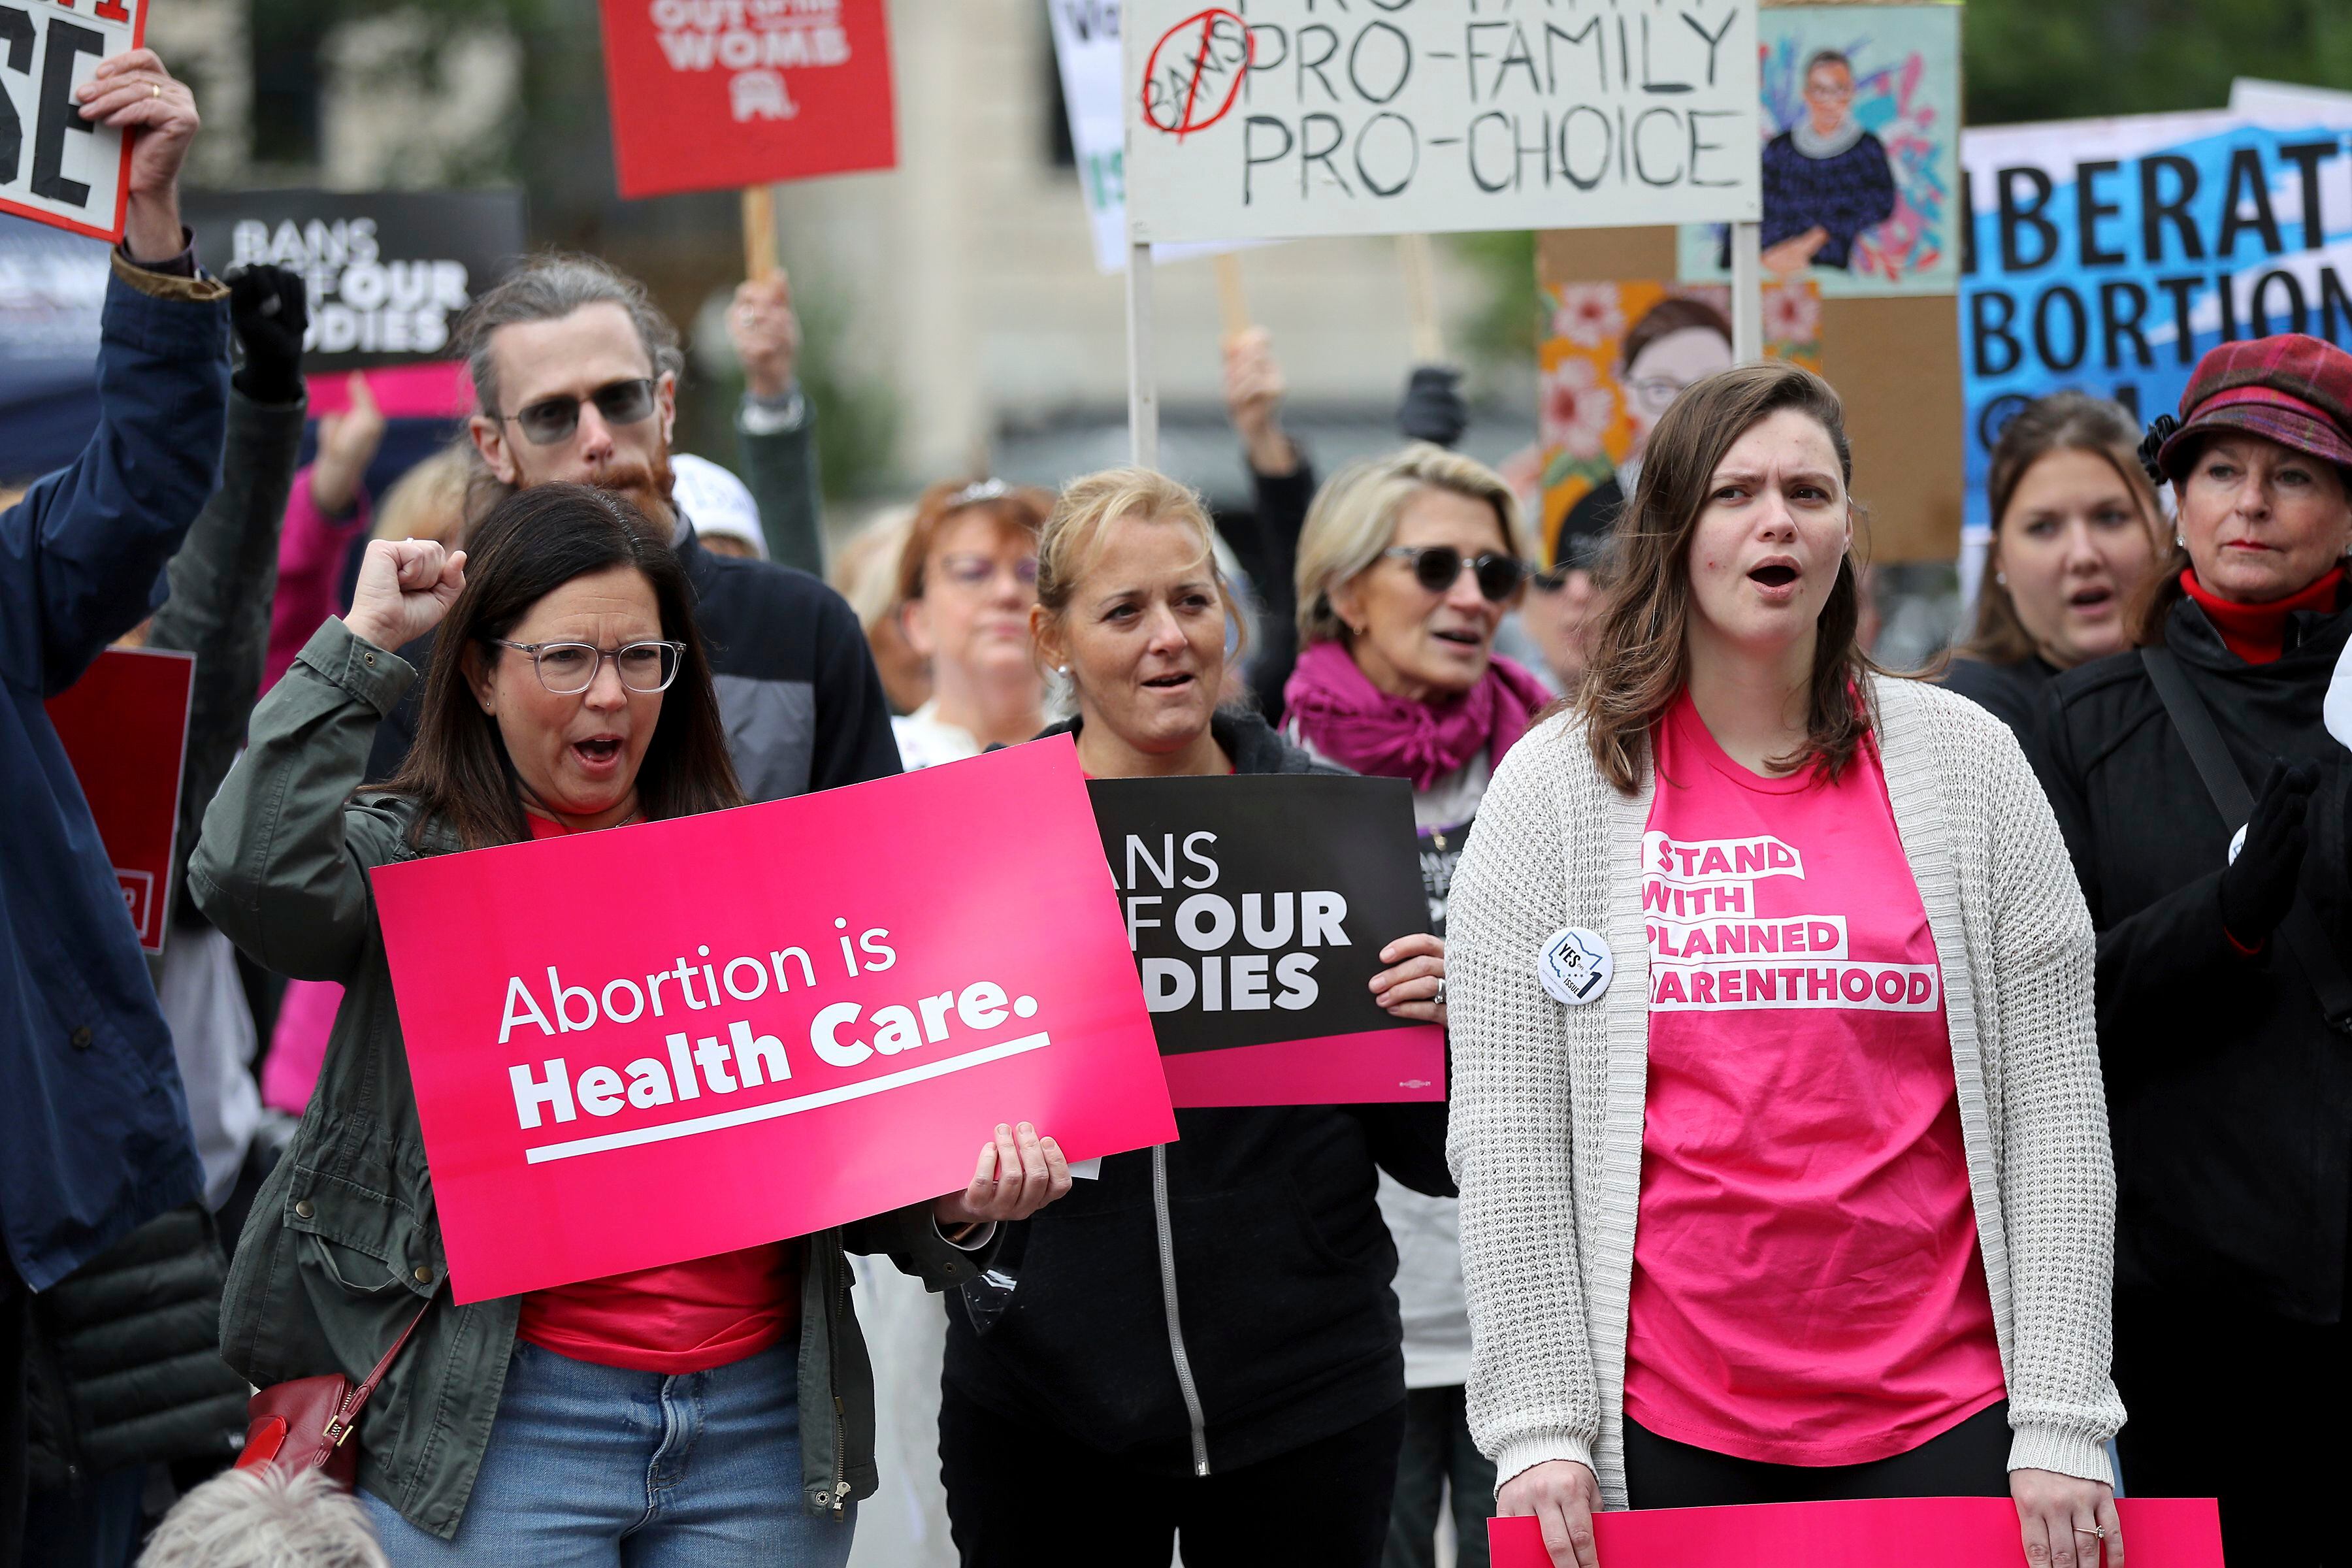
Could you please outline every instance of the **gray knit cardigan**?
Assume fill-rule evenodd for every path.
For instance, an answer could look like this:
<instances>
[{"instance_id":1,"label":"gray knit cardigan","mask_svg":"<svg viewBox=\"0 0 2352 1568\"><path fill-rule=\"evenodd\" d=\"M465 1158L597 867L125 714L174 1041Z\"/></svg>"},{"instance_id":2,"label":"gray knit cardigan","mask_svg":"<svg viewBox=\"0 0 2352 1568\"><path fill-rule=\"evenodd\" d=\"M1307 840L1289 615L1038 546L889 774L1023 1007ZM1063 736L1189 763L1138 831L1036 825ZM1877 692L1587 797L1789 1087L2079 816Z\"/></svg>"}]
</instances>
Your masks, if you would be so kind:
<instances>
[{"instance_id":1,"label":"gray knit cardigan","mask_svg":"<svg viewBox=\"0 0 2352 1568\"><path fill-rule=\"evenodd\" d=\"M1461 1190L1462 1255L1474 1339L1468 1425L1503 1481L1546 1460L1577 1460L1596 1469L1605 1507L1624 1508L1622 1389L1646 1098L1648 969L1639 853L1654 784L1628 798L1604 782L1571 715L1530 731L1495 773L1452 886L1448 944L1452 1066L1449 1157ZM2114 1180L2093 1016L2094 931L2052 811L2009 729L1967 700L1913 680L1874 679L1878 742L1894 816L1937 950L1972 1198L2014 1430L2010 1465L2111 1481L2104 1446L2125 1418L2110 1377ZM1570 925L1599 931L1612 950L1615 977L1605 995L1580 1008L1557 1005L1540 986L1534 957L1549 934Z\"/></svg>"}]
</instances>

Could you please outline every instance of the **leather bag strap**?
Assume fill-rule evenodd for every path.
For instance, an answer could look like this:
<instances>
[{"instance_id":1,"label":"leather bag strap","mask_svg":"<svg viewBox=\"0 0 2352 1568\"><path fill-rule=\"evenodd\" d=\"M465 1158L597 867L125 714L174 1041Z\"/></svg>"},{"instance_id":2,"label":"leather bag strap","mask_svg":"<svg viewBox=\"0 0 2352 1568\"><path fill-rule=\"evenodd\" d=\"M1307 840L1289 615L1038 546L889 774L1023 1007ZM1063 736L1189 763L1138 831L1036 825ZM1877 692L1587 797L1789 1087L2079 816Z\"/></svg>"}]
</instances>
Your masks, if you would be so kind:
<instances>
[{"instance_id":1,"label":"leather bag strap","mask_svg":"<svg viewBox=\"0 0 2352 1568\"><path fill-rule=\"evenodd\" d=\"M2226 824L2244 824L2250 819L2255 802L2241 769L2228 749L2207 706L2168 647L2140 648L2140 659L2213 802ZM2298 899L2277 930L2293 961L2315 993L2326 1023L2336 1031L2352 1035L2352 984L2308 903Z\"/></svg>"},{"instance_id":2,"label":"leather bag strap","mask_svg":"<svg viewBox=\"0 0 2352 1568\"><path fill-rule=\"evenodd\" d=\"M355 1428L357 1418L434 1302L429 1297L364 1379L351 1392L322 1434L320 1457L322 1461L327 1452L341 1447Z\"/></svg>"}]
</instances>

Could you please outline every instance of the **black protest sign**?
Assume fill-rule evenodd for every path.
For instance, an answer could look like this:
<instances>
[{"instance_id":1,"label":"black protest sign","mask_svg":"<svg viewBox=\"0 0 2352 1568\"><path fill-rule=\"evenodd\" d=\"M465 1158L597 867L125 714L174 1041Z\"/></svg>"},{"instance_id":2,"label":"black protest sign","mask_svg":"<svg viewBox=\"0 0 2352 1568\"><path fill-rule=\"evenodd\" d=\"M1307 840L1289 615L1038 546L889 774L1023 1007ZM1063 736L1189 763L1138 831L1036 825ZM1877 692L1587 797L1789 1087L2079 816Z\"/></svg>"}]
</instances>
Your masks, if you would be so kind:
<instances>
[{"instance_id":1,"label":"black protest sign","mask_svg":"<svg viewBox=\"0 0 2352 1568\"><path fill-rule=\"evenodd\" d=\"M82 119L73 94L103 59L138 47L143 38L147 0L98 0L85 6L73 0L0 0L0 209L87 236L118 241L122 234L131 145L124 132Z\"/></svg>"},{"instance_id":2,"label":"black protest sign","mask_svg":"<svg viewBox=\"0 0 2352 1568\"><path fill-rule=\"evenodd\" d=\"M1380 950L1397 938L1430 929L1408 785L1403 781L1317 774L1094 781L1089 791L1176 1104L1184 1105L1433 1099L1442 1096L1442 1043L1435 1026L1395 1017L1374 1000L1368 982L1385 968Z\"/></svg>"},{"instance_id":3,"label":"black protest sign","mask_svg":"<svg viewBox=\"0 0 2352 1568\"><path fill-rule=\"evenodd\" d=\"M450 358L452 331L466 306L510 270L525 247L524 198L520 191L329 193L309 190L190 193L183 203L205 264L218 271L265 262L302 273L310 297L304 370L315 375Z\"/></svg>"}]
</instances>

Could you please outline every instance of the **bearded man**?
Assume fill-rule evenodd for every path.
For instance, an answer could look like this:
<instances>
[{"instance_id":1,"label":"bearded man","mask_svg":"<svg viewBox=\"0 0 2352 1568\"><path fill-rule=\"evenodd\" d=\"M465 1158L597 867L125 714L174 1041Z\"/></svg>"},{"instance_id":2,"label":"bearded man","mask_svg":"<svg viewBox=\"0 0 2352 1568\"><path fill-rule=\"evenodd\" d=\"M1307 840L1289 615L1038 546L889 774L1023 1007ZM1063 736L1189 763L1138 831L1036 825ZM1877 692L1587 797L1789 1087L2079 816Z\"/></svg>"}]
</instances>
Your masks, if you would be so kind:
<instances>
[{"instance_id":1,"label":"bearded man","mask_svg":"<svg viewBox=\"0 0 2352 1568\"><path fill-rule=\"evenodd\" d=\"M467 512L478 517L511 491L550 482L586 483L624 496L652 519L673 524L673 544L698 594L697 619L707 638L731 754L745 794L761 802L889 775L900 770L882 688L858 620L844 600L814 576L766 562L720 554L705 547L674 499L670 451L682 355L676 329L651 302L643 285L591 257L548 254L531 258L474 304L457 329L478 404L468 431L478 463ZM391 776L414 741L421 680L380 728L369 767L372 780ZM399 651L421 669L431 650L429 637Z\"/></svg>"}]
</instances>

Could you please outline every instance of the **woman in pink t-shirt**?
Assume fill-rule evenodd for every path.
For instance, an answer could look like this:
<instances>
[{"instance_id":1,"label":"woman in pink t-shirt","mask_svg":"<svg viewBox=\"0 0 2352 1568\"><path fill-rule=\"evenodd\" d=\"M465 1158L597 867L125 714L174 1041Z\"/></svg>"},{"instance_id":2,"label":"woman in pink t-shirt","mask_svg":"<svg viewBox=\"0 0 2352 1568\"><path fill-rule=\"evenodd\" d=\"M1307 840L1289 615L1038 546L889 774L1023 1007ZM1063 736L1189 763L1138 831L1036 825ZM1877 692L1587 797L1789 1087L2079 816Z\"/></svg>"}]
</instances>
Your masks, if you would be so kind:
<instances>
[{"instance_id":1,"label":"woman in pink t-shirt","mask_svg":"<svg viewBox=\"0 0 2352 1568\"><path fill-rule=\"evenodd\" d=\"M2109 1376L2113 1175L2092 1023L2093 933L2049 808L2008 729L1960 698L1879 671L1859 646L1850 456L1836 394L1803 370L1757 363L1697 382L1662 419L1613 548L1610 607L1574 710L1537 727L1497 771L1456 877L1452 909L1453 1137L1475 1346L1470 1424L1501 1475L1498 1511L1538 1516L1556 1563L1592 1568L1594 1510L1917 1496L2014 1496L2029 1558L2061 1568L2121 1564L2105 1445L2123 1418Z\"/></svg>"}]
</instances>

